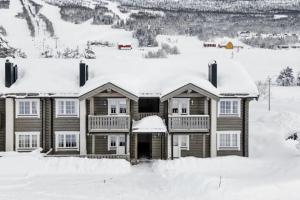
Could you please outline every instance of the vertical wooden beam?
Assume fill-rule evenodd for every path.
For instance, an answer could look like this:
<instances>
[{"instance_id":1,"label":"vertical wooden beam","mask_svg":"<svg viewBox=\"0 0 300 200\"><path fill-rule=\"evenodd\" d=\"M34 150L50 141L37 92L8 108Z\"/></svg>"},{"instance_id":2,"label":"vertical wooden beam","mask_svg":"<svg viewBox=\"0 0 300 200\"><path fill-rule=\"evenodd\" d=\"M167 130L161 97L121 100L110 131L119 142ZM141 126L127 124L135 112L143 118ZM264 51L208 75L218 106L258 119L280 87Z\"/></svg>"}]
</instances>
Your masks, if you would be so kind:
<instances>
[{"instance_id":1,"label":"vertical wooden beam","mask_svg":"<svg viewBox=\"0 0 300 200\"><path fill-rule=\"evenodd\" d=\"M80 103L80 155L85 155L87 154L86 141L86 123L87 119L86 112L86 100L81 100Z\"/></svg>"},{"instance_id":2,"label":"vertical wooden beam","mask_svg":"<svg viewBox=\"0 0 300 200\"><path fill-rule=\"evenodd\" d=\"M134 159L137 160L138 158L138 137L137 133L134 133Z\"/></svg>"},{"instance_id":3,"label":"vertical wooden beam","mask_svg":"<svg viewBox=\"0 0 300 200\"><path fill-rule=\"evenodd\" d=\"M173 138L173 132L171 135L171 157L172 161L174 157L173 154L173 143L174 145L173 141L174 143Z\"/></svg>"},{"instance_id":4,"label":"vertical wooden beam","mask_svg":"<svg viewBox=\"0 0 300 200\"><path fill-rule=\"evenodd\" d=\"M95 106L94 101L94 97L91 97L90 100L90 109L89 107L90 110L89 111L90 115L94 115L95 111L95 107L94 109Z\"/></svg>"},{"instance_id":5,"label":"vertical wooden beam","mask_svg":"<svg viewBox=\"0 0 300 200\"><path fill-rule=\"evenodd\" d=\"M207 115L209 114L209 112L208 109L209 111L208 98L205 98L204 101L204 114Z\"/></svg>"},{"instance_id":6,"label":"vertical wooden beam","mask_svg":"<svg viewBox=\"0 0 300 200\"><path fill-rule=\"evenodd\" d=\"M5 123L6 121L5 130L5 151L13 151L14 149L14 116L15 118L14 105L15 103L13 98L6 98L5 101Z\"/></svg>"},{"instance_id":7,"label":"vertical wooden beam","mask_svg":"<svg viewBox=\"0 0 300 200\"><path fill-rule=\"evenodd\" d=\"M89 136L92 136L92 154L95 154L95 137L97 137L93 134Z\"/></svg>"},{"instance_id":8,"label":"vertical wooden beam","mask_svg":"<svg viewBox=\"0 0 300 200\"><path fill-rule=\"evenodd\" d=\"M213 99L211 99L210 107L210 116L211 122L210 133L211 137L210 146L210 153L211 157L216 157L217 155L217 101Z\"/></svg>"},{"instance_id":9,"label":"vertical wooden beam","mask_svg":"<svg viewBox=\"0 0 300 200\"><path fill-rule=\"evenodd\" d=\"M203 134L203 158L207 157L206 156L206 136L207 135Z\"/></svg>"}]
</instances>

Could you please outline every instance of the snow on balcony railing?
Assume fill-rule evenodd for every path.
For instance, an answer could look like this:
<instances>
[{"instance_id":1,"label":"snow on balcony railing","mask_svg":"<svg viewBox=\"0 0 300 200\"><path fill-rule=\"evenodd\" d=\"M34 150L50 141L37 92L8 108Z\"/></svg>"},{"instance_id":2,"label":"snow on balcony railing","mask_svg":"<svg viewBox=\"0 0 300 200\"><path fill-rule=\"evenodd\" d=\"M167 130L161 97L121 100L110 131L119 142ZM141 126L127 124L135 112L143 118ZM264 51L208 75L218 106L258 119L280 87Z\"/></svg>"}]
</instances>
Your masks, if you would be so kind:
<instances>
[{"instance_id":1,"label":"snow on balcony railing","mask_svg":"<svg viewBox=\"0 0 300 200\"><path fill-rule=\"evenodd\" d=\"M170 132L187 131L208 131L209 129L209 115L169 115L169 123L168 121L169 126L169 130Z\"/></svg>"},{"instance_id":2,"label":"snow on balcony railing","mask_svg":"<svg viewBox=\"0 0 300 200\"><path fill-rule=\"evenodd\" d=\"M130 119L129 115L89 115L88 117L89 131L92 132L101 132L116 131L121 132L125 131L129 131L130 125Z\"/></svg>"}]
</instances>

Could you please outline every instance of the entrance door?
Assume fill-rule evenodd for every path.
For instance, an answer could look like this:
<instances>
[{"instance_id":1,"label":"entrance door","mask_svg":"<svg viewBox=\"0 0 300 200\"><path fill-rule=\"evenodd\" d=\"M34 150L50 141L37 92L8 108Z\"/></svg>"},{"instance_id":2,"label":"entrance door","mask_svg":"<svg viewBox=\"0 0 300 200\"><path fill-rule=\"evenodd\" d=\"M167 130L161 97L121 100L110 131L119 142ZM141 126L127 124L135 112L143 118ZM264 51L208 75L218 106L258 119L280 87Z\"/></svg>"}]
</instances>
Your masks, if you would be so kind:
<instances>
[{"instance_id":1,"label":"entrance door","mask_svg":"<svg viewBox=\"0 0 300 200\"><path fill-rule=\"evenodd\" d=\"M181 149L179 143L179 139L178 135L173 135L173 157L176 158L182 157L181 156Z\"/></svg>"},{"instance_id":2,"label":"entrance door","mask_svg":"<svg viewBox=\"0 0 300 200\"><path fill-rule=\"evenodd\" d=\"M120 135L118 138L117 151L116 153L119 155L124 155L125 153L125 144L126 146L125 141L125 137L124 135Z\"/></svg>"},{"instance_id":3,"label":"entrance door","mask_svg":"<svg viewBox=\"0 0 300 200\"><path fill-rule=\"evenodd\" d=\"M138 159L151 159L152 157L151 153L152 141L152 135L150 134L138 134Z\"/></svg>"}]
</instances>

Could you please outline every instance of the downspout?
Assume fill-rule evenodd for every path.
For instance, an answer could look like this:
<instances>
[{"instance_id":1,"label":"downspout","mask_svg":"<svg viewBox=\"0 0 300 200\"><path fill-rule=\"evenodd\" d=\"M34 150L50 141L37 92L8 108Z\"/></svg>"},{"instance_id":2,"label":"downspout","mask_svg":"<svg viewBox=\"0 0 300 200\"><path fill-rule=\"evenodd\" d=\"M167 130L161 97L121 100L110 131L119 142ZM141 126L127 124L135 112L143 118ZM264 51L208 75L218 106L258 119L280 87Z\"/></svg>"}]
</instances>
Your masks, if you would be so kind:
<instances>
[{"instance_id":1,"label":"downspout","mask_svg":"<svg viewBox=\"0 0 300 200\"><path fill-rule=\"evenodd\" d=\"M163 153L163 138L162 134L164 133L160 133L161 135L160 134L161 144L161 159L162 161Z\"/></svg>"}]
</instances>

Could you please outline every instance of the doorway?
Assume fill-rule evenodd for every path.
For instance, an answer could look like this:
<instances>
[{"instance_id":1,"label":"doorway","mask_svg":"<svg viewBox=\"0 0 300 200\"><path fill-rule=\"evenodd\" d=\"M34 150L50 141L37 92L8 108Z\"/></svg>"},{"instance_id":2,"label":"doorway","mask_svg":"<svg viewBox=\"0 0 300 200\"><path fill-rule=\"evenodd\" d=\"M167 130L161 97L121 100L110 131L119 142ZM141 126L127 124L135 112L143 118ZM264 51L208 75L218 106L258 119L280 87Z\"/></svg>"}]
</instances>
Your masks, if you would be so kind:
<instances>
[{"instance_id":1,"label":"doorway","mask_svg":"<svg viewBox=\"0 0 300 200\"><path fill-rule=\"evenodd\" d=\"M152 134L138 134L138 159L151 159L152 157L152 151L151 153L152 145Z\"/></svg>"}]
</instances>

